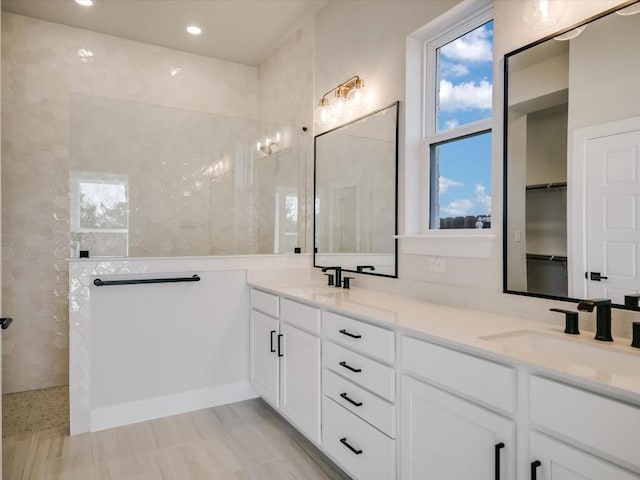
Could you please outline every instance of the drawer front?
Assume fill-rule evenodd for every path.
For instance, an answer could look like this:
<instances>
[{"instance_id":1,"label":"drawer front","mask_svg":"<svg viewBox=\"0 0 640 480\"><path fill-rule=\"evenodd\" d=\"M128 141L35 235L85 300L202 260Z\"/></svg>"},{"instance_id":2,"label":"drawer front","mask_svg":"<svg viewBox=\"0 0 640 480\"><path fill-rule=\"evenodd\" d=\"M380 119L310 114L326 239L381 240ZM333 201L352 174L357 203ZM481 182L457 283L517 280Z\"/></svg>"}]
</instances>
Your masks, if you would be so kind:
<instances>
[{"instance_id":1,"label":"drawer front","mask_svg":"<svg viewBox=\"0 0 640 480\"><path fill-rule=\"evenodd\" d=\"M513 368L501 365L479 358L409 337L403 337L401 345L401 365L404 370L440 385L507 412L514 413L516 397L515 371Z\"/></svg>"},{"instance_id":2,"label":"drawer front","mask_svg":"<svg viewBox=\"0 0 640 480\"><path fill-rule=\"evenodd\" d=\"M260 291L261 290L251 289L250 294L250 303L252 308L276 318L279 318L279 297L275 295Z\"/></svg>"},{"instance_id":3,"label":"drawer front","mask_svg":"<svg viewBox=\"0 0 640 480\"><path fill-rule=\"evenodd\" d=\"M618 462L625 462L636 471L640 470L640 409L608 398L533 375L530 379L530 419L534 425L575 440L582 444L598 450L614 458Z\"/></svg>"},{"instance_id":4,"label":"drawer front","mask_svg":"<svg viewBox=\"0 0 640 480\"><path fill-rule=\"evenodd\" d=\"M321 329L320 310L316 308L296 302L285 299L281 299L280 306L280 319L290 324L311 332L320 335Z\"/></svg>"},{"instance_id":5,"label":"drawer front","mask_svg":"<svg viewBox=\"0 0 640 480\"><path fill-rule=\"evenodd\" d=\"M395 363L395 336L393 331L376 326L340 315L325 311L323 314L323 333L325 338L329 338L348 346L352 349L389 363Z\"/></svg>"},{"instance_id":6,"label":"drawer front","mask_svg":"<svg viewBox=\"0 0 640 480\"><path fill-rule=\"evenodd\" d=\"M323 365L333 371L361 386L392 402L395 400L395 370L392 368L365 357L328 341L323 341Z\"/></svg>"},{"instance_id":7,"label":"drawer front","mask_svg":"<svg viewBox=\"0 0 640 480\"><path fill-rule=\"evenodd\" d=\"M350 475L357 480L392 480L396 478L395 455L395 441L386 436L325 396L323 400L323 425L322 446L346 471ZM349 446L356 451L351 450Z\"/></svg>"},{"instance_id":8,"label":"drawer front","mask_svg":"<svg viewBox=\"0 0 640 480\"><path fill-rule=\"evenodd\" d=\"M396 438L396 410L394 405L383 400L366 390L326 369L323 369L323 393L347 409L392 438Z\"/></svg>"}]
</instances>

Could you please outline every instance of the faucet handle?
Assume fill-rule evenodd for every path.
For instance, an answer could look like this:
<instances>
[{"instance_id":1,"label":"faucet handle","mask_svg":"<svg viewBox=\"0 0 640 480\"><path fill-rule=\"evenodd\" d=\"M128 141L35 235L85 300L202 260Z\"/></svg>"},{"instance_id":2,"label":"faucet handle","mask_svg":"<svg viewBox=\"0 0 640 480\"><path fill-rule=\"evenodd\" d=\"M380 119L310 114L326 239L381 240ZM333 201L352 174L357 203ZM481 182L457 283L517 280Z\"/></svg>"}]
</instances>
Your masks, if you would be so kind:
<instances>
[{"instance_id":1,"label":"faucet handle","mask_svg":"<svg viewBox=\"0 0 640 480\"><path fill-rule=\"evenodd\" d=\"M564 333L573 335L577 335L580 333L579 330L578 313L574 311L556 308L551 308L550 311L554 312L565 313L565 328Z\"/></svg>"},{"instance_id":2,"label":"faucet handle","mask_svg":"<svg viewBox=\"0 0 640 480\"><path fill-rule=\"evenodd\" d=\"M632 327L632 341L631 346L633 347L640 348L640 322L633 322Z\"/></svg>"},{"instance_id":3,"label":"faucet handle","mask_svg":"<svg viewBox=\"0 0 640 480\"><path fill-rule=\"evenodd\" d=\"M334 286L334 274L325 274L328 278L328 286Z\"/></svg>"},{"instance_id":4,"label":"faucet handle","mask_svg":"<svg viewBox=\"0 0 640 480\"><path fill-rule=\"evenodd\" d=\"M624 305L627 306L638 307L639 305L640 298L640 294L631 294L629 295L625 295L624 298Z\"/></svg>"},{"instance_id":5,"label":"faucet handle","mask_svg":"<svg viewBox=\"0 0 640 480\"><path fill-rule=\"evenodd\" d=\"M355 278L353 277L343 277L343 288L346 289L350 289L350 280L352 280Z\"/></svg>"}]
</instances>

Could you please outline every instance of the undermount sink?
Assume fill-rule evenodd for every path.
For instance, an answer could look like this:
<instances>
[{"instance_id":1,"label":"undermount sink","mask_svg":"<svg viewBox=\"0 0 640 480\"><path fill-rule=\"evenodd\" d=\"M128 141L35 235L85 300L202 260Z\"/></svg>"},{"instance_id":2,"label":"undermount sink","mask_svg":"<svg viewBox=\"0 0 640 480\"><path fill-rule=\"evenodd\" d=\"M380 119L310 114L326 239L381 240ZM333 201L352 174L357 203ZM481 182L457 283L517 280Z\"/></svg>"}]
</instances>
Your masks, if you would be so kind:
<instances>
[{"instance_id":1,"label":"undermount sink","mask_svg":"<svg viewBox=\"0 0 640 480\"><path fill-rule=\"evenodd\" d=\"M501 346L504 353L527 353L538 354L549 360L565 363L570 370L592 370L596 373L630 377L640 376L640 353L622 351L611 345L600 345L594 340L578 337L571 337L526 330L521 330L507 333L478 337L483 340L497 343ZM588 371L575 372L587 375Z\"/></svg>"}]
</instances>

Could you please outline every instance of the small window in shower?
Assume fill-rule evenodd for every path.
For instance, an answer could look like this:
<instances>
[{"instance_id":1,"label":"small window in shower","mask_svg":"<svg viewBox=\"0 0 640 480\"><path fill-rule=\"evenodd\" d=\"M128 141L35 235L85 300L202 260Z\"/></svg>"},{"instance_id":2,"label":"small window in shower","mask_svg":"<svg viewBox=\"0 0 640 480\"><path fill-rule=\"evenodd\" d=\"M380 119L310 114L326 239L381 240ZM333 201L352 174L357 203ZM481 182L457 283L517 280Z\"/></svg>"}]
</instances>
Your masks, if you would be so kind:
<instances>
[{"instance_id":1,"label":"small window in shower","mask_svg":"<svg viewBox=\"0 0 640 480\"><path fill-rule=\"evenodd\" d=\"M128 179L127 175L122 175L71 171L70 182L70 222L72 239L71 256L75 257L80 250L88 250L91 256L124 256L128 255L129 231L129 198Z\"/></svg>"}]
</instances>

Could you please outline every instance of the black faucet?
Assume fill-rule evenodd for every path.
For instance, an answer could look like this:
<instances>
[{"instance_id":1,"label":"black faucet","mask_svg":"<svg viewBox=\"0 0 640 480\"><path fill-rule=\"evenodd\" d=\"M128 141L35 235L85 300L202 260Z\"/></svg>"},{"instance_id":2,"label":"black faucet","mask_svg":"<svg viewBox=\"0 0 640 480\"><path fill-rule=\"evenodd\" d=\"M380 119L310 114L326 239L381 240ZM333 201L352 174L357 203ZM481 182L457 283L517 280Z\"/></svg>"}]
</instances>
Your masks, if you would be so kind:
<instances>
[{"instance_id":1,"label":"black faucet","mask_svg":"<svg viewBox=\"0 0 640 480\"><path fill-rule=\"evenodd\" d=\"M375 271L375 266L371 265L358 265L356 266L357 272L362 272L366 269L368 269L372 271Z\"/></svg>"},{"instance_id":2,"label":"black faucet","mask_svg":"<svg viewBox=\"0 0 640 480\"><path fill-rule=\"evenodd\" d=\"M331 267L323 267L321 271L323 272L323 273L328 271L329 270L335 270L335 286L339 289L342 285L342 270L340 266L333 266Z\"/></svg>"},{"instance_id":3,"label":"black faucet","mask_svg":"<svg viewBox=\"0 0 640 480\"><path fill-rule=\"evenodd\" d=\"M613 341L611 330L611 300L607 299L594 299L592 300L584 300L579 302L577 308L580 311L586 311L591 312L596 308L596 332L595 339L601 341L605 341L609 342Z\"/></svg>"}]
</instances>

